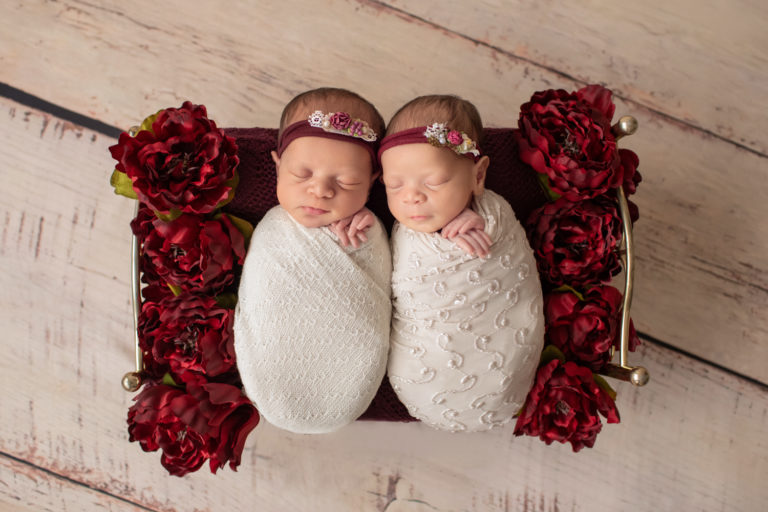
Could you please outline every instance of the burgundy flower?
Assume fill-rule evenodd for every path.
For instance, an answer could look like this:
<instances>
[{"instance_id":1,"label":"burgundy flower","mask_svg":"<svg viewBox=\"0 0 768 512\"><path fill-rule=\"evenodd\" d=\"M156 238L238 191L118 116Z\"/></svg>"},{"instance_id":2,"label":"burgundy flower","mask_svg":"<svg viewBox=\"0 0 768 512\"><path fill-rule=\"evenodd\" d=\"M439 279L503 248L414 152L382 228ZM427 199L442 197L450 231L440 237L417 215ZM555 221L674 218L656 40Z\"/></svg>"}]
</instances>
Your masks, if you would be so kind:
<instances>
[{"instance_id":1,"label":"burgundy flower","mask_svg":"<svg viewBox=\"0 0 768 512\"><path fill-rule=\"evenodd\" d=\"M114 159L118 161L117 170L125 173L131 180L139 200L160 213L169 214L172 210L200 214L211 212L229 197L235 182L235 170L238 164L237 147L233 138L226 136L207 115L205 107L186 102L178 109L169 108L159 112L150 130L142 130L134 137L122 132L117 144L109 148Z\"/></svg>"},{"instance_id":2,"label":"burgundy flower","mask_svg":"<svg viewBox=\"0 0 768 512\"><path fill-rule=\"evenodd\" d=\"M459 145L463 143L463 138L459 132L454 130L451 130L447 135L447 139L449 143L455 145Z\"/></svg>"},{"instance_id":3,"label":"burgundy flower","mask_svg":"<svg viewBox=\"0 0 768 512\"><path fill-rule=\"evenodd\" d=\"M183 215L170 223L159 219L153 221L154 231L150 232L144 243L144 251L150 258L155 272L168 283L186 290L219 290L233 282L235 265L242 264L246 251L244 237L226 216L222 215L215 219L207 219L191 215Z\"/></svg>"},{"instance_id":4,"label":"burgundy flower","mask_svg":"<svg viewBox=\"0 0 768 512\"><path fill-rule=\"evenodd\" d=\"M522 105L516 136L520 150L520 158L538 172L546 175L553 191L570 201L577 201L598 196L622 183L619 156L610 123L615 109L611 99L611 91L599 85L591 85L572 93L561 90L548 90L535 93L529 102Z\"/></svg>"},{"instance_id":5,"label":"burgundy flower","mask_svg":"<svg viewBox=\"0 0 768 512\"><path fill-rule=\"evenodd\" d=\"M241 455L247 435L259 422L259 414L237 387L226 384L206 383L201 385L190 385L186 391L167 385L154 385L145 387L134 399L135 403L128 411L129 441L138 441L144 451L162 450L161 464L173 475L182 476L198 469L210 459L210 470L214 473L228 462L233 471L240 463Z\"/></svg>"},{"instance_id":6,"label":"burgundy flower","mask_svg":"<svg viewBox=\"0 0 768 512\"><path fill-rule=\"evenodd\" d=\"M351 117L347 113L343 112L336 112L329 117L330 125L334 128L339 130L343 130L349 127L351 121Z\"/></svg>"},{"instance_id":7,"label":"burgundy flower","mask_svg":"<svg viewBox=\"0 0 768 512\"><path fill-rule=\"evenodd\" d=\"M557 441L562 443L570 442L575 453L584 447L592 447L598 434L602 428L601 414L606 418L608 423L619 423L619 415L613 399L595 381L591 371L570 361L563 363L559 359L554 359L538 369L535 381L515 426L515 435L525 435L537 436L548 444Z\"/></svg>"},{"instance_id":8,"label":"burgundy flower","mask_svg":"<svg viewBox=\"0 0 768 512\"><path fill-rule=\"evenodd\" d=\"M575 360L596 371L610 361L610 349L616 342L619 336L620 314L623 296L618 290L611 286L598 286L589 289L583 296L583 302L575 293L568 291L551 293L546 296L544 306L547 337L550 343L559 348L568 360Z\"/></svg>"},{"instance_id":9,"label":"burgundy flower","mask_svg":"<svg viewBox=\"0 0 768 512\"><path fill-rule=\"evenodd\" d=\"M614 203L605 197L573 204L562 198L552 203L548 203L533 212L528 220L528 231L531 244L536 254L539 271L543 278L555 286L566 284L576 287L588 284L607 282L620 270L619 258L616 252L620 247L622 223Z\"/></svg>"},{"instance_id":10,"label":"burgundy flower","mask_svg":"<svg viewBox=\"0 0 768 512\"><path fill-rule=\"evenodd\" d=\"M140 347L157 368L169 368L176 382L186 381L185 376L186 372L201 373L214 378L234 368L235 358L232 331L233 311L219 306L214 298L183 293L177 297L172 295L164 297L158 302L147 301L143 304L139 325Z\"/></svg>"},{"instance_id":11,"label":"burgundy flower","mask_svg":"<svg viewBox=\"0 0 768 512\"><path fill-rule=\"evenodd\" d=\"M636 170L639 164L639 157L631 150L622 148L618 151L620 159L620 173L623 177L623 185L624 193L628 196L635 193L638 185L642 180L640 173Z\"/></svg>"}]
</instances>

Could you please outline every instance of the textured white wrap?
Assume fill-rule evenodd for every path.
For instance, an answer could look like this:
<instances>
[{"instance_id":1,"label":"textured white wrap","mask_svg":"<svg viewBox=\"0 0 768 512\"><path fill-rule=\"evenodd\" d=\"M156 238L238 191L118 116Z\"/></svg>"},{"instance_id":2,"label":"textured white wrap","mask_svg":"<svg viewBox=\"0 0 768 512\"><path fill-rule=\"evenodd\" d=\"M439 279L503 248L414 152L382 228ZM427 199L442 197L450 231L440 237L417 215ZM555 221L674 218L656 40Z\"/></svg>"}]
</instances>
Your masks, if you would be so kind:
<instances>
[{"instance_id":1,"label":"textured white wrap","mask_svg":"<svg viewBox=\"0 0 768 512\"><path fill-rule=\"evenodd\" d=\"M297 433L322 433L334 431L354 421L365 411L378 389L386 369L391 311L390 293L391 257L385 231L378 220L367 232L368 241L358 249L341 247L329 228L306 228L297 223L281 206L270 210L255 229L242 273L234 324L235 346L238 367L246 393L266 420L278 427Z\"/></svg>"},{"instance_id":2,"label":"textured white wrap","mask_svg":"<svg viewBox=\"0 0 768 512\"><path fill-rule=\"evenodd\" d=\"M419 233L397 223L392 232L393 265L392 286L394 300L388 375L394 390L413 416L438 429L452 431L483 431L509 422L522 406L533 381L544 339L544 326L541 289L534 256L523 229L506 200L491 191L485 191L473 204L473 209L482 216L493 243L489 259L472 258L438 233Z\"/></svg>"}]
</instances>

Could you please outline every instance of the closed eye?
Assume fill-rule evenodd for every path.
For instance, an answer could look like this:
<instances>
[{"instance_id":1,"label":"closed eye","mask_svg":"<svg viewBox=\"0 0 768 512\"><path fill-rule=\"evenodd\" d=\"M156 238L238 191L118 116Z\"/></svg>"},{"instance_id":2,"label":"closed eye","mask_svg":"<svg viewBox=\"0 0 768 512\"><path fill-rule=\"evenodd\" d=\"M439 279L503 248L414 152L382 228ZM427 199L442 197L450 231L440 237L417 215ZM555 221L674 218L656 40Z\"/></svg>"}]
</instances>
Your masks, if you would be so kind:
<instances>
[{"instance_id":1,"label":"closed eye","mask_svg":"<svg viewBox=\"0 0 768 512\"><path fill-rule=\"evenodd\" d=\"M312 176L312 172L310 170L306 169L302 169L300 170L293 170L289 171L291 175L300 180L305 180L311 177Z\"/></svg>"},{"instance_id":2,"label":"closed eye","mask_svg":"<svg viewBox=\"0 0 768 512\"><path fill-rule=\"evenodd\" d=\"M353 188L358 186L362 184L362 182L350 182L339 180L337 180L337 183L343 188Z\"/></svg>"}]
</instances>

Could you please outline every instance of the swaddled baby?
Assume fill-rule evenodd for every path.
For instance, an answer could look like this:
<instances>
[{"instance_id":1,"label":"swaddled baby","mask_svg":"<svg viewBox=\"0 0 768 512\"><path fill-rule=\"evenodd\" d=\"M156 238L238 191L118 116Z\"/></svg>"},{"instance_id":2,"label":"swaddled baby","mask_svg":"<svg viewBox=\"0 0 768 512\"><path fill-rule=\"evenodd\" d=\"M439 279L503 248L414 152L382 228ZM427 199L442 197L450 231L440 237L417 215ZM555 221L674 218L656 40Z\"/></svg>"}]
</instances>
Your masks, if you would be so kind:
<instances>
[{"instance_id":1,"label":"swaddled baby","mask_svg":"<svg viewBox=\"0 0 768 512\"><path fill-rule=\"evenodd\" d=\"M393 313L388 375L394 391L413 416L436 428L451 431L483 431L509 422L520 409L531 386L543 344L544 328L541 290L533 254L524 231L506 200L483 187L490 158L482 156L477 142L483 130L479 114L473 104L453 96L425 96L409 102L394 115L379 151L389 208L397 221L391 235L393 266L392 282Z\"/></svg>"},{"instance_id":2,"label":"swaddled baby","mask_svg":"<svg viewBox=\"0 0 768 512\"><path fill-rule=\"evenodd\" d=\"M381 222L364 206L373 180L377 177L375 150L384 122L374 106L359 96L343 89L311 90L294 98L283 111L276 152L271 153L277 169L277 197L280 204L269 211L255 228L243 268L234 325L237 364L246 393L266 420L280 428L299 433L321 433L333 431L354 421L370 404L383 378L389 344L391 258L387 238Z\"/></svg>"}]
</instances>

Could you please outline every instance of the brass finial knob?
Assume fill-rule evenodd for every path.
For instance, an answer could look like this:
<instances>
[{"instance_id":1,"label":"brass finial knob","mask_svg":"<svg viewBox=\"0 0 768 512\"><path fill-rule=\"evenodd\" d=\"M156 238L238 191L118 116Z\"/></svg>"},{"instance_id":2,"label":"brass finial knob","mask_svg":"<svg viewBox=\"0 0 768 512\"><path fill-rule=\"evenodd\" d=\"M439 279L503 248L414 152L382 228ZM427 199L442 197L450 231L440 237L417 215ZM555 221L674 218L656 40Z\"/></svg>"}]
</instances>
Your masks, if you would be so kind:
<instances>
[{"instance_id":1,"label":"brass finial knob","mask_svg":"<svg viewBox=\"0 0 768 512\"><path fill-rule=\"evenodd\" d=\"M649 373L646 368L639 366L632 369L630 373L630 381L633 385L638 386L643 386L647 384L650 378Z\"/></svg>"},{"instance_id":2,"label":"brass finial knob","mask_svg":"<svg viewBox=\"0 0 768 512\"><path fill-rule=\"evenodd\" d=\"M626 136L634 134L638 128L638 123L637 119L632 116L627 115L620 118L617 123L612 126L611 130L617 140L618 140Z\"/></svg>"},{"instance_id":3,"label":"brass finial knob","mask_svg":"<svg viewBox=\"0 0 768 512\"><path fill-rule=\"evenodd\" d=\"M125 390L129 392L134 392L138 390L141 384L141 377L139 373L135 372L127 372L122 378L122 385Z\"/></svg>"}]
</instances>

